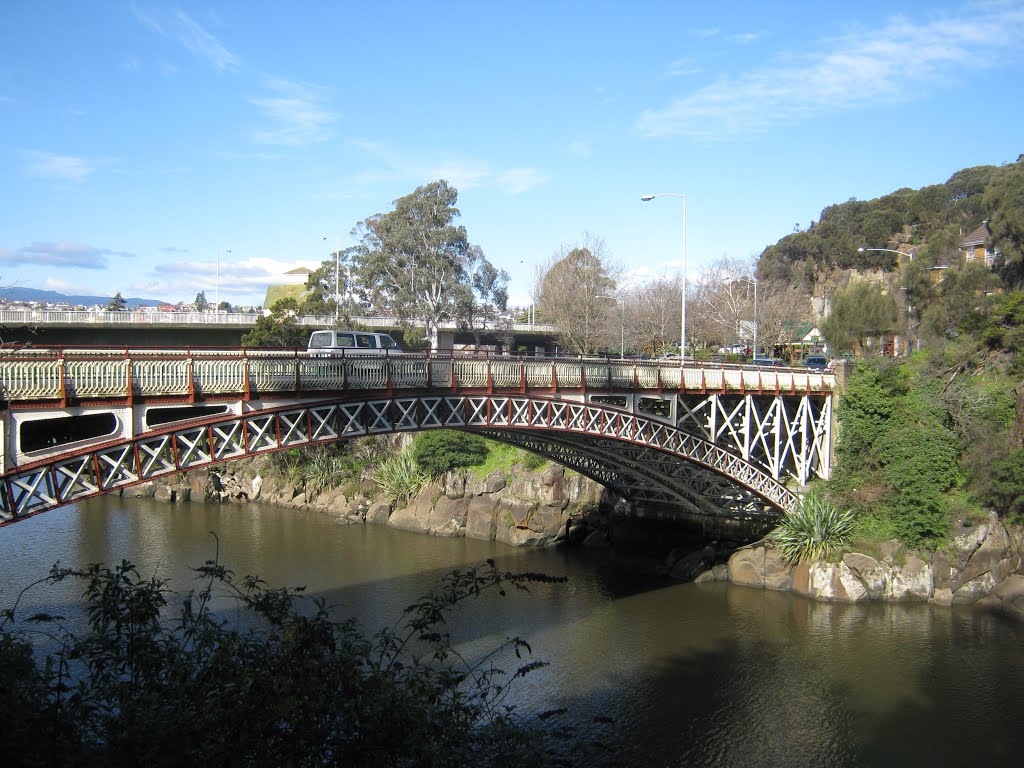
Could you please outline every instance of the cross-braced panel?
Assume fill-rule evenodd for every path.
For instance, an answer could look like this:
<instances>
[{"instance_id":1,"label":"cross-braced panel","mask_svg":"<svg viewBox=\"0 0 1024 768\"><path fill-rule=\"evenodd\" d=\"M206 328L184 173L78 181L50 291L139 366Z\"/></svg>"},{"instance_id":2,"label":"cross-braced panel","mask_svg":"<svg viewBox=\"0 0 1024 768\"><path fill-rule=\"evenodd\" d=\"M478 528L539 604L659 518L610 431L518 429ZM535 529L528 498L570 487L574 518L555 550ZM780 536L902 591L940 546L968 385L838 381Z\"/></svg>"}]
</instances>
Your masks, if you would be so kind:
<instances>
[{"instance_id":1,"label":"cross-braced panel","mask_svg":"<svg viewBox=\"0 0 1024 768\"><path fill-rule=\"evenodd\" d=\"M802 481L828 471L830 400L766 395L708 395L677 401L672 425L663 417L669 406L660 407L661 413L637 413L603 404L524 395L462 394L422 394L352 400L348 397L246 412L240 416L217 416L68 455L59 455L33 468L7 472L0 487L0 517L9 520L170 473L296 446L318 444L370 434L458 427L498 434L505 440L539 450L635 499L679 504L703 513L722 508L733 514L765 514L765 510L790 508L796 497L781 481L788 475Z\"/></svg>"}]
</instances>

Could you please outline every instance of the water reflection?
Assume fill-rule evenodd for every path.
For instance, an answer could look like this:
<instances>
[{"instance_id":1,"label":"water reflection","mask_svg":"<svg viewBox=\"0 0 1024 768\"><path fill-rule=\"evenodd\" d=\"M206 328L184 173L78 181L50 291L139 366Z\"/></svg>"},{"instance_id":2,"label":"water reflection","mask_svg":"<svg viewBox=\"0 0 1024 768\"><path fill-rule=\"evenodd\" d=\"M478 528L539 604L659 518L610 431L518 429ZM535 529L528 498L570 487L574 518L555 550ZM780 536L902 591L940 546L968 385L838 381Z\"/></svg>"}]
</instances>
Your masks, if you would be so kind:
<instances>
[{"instance_id":1,"label":"water reflection","mask_svg":"<svg viewBox=\"0 0 1024 768\"><path fill-rule=\"evenodd\" d=\"M934 609L926 605L830 605L784 594L724 585L677 584L636 570L632 563L605 552L515 549L492 543L427 537L370 526L339 526L326 516L257 506L167 505L135 500L101 499L77 508L64 508L0 531L0 601L7 605L20 588L44 574L56 559L68 566L132 558L144 573L158 573L184 589L193 583L191 568L217 556L238 574L258 574L275 586L305 584L309 593L341 606L371 630L393 622L404 608L450 570L494 558L502 569L539 571L569 577L565 585L536 584L532 593L466 603L451 626L455 640L469 657L486 652L513 634L528 638L537 657L553 664L526 679L515 694L519 703L540 708L569 705L584 736L606 740L607 764L654 766L801 766L950 765L1009 760L1020 756L1024 741L1017 724L1024 713L1024 629L999 618L970 610ZM79 596L67 590L45 596L49 603L72 612ZM610 740L607 727L587 724L595 714L615 718Z\"/></svg>"}]
</instances>

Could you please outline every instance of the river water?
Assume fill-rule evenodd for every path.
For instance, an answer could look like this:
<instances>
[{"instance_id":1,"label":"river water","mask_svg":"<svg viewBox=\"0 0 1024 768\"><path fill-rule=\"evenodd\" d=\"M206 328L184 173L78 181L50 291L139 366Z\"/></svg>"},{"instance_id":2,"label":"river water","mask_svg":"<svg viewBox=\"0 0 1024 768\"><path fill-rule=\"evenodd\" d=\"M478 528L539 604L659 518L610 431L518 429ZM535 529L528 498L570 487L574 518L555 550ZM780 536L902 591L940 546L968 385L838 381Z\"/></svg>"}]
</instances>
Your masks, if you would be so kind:
<instances>
[{"instance_id":1,"label":"river water","mask_svg":"<svg viewBox=\"0 0 1024 768\"><path fill-rule=\"evenodd\" d=\"M654 575L632 560L606 552L516 549L493 543L422 536L374 526L344 526L323 515L260 506L170 505L106 497L45 514L0 530L0 605L7 607L22 587L44 575L56 560L67 566L132 559L144 574L157 572L182 590L190 587L190 568L218 556L236 574L256 574L275 586L306 585L308 594L323 596L372 630L392 623L404 608L449 570L495 558L502 569L539 571L569 578L564 585L542 585L529 595L492 596L467 605L458 615L455 636L466 649L493 647L512 634L531 643L535 658L552 663L517 687L517 703L530 709L568 706L581 733L603 741L610 766L941 766L1018 764L1024 749L1024 627L980 611L912 605L829 605L786 594L724 585L677 584ZM75 594L49 592L29 599L71 611ZM588 725L596 715L613 719L613 725Z\"/></svg>"}]
</instances>

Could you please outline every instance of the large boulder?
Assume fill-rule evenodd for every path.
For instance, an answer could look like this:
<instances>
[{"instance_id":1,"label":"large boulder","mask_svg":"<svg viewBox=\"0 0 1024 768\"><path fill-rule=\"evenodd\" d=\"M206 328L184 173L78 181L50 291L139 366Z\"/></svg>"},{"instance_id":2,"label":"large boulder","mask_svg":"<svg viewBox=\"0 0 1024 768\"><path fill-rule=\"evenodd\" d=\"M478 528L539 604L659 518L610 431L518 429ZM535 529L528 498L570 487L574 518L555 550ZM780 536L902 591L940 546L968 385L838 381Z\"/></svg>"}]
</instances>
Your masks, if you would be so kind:
<instances>
[{"instance_id":1,"label":"large boulder","mask_svg":"<svg viewBox=\"0 0 1024 768\"><path fill-rule=\"evenodd\" d=\"M491 494L496 493L504 489L507 483L504 473L500 470L496 469L491 472L480 481L474 484L467 484L465 492L474 495Z\"/></svg>"},{"instance_id":2,"label":"large boulder","mask_svg":"<svg viewBox=\"0 0 1024 768\"><path fill-rule=\"evenodd\" d=\"M930 563L924 561L913 554L907 556L905 563L901 566L893 564L891 578L886 598L897 600L907 598L927 600L933 595L933 581Z\"/></svg>"},{"instance_id":3,"label":"large boulder","mask_svg":"<svg viewBox=\"0 0 1024 768\"><path fill-rule=\"evenodd\" d=\"M389 502L385 501L379 501L371 503L364 517L365 523L382 525L386 525L391 514L391 506Z\"/></svg>"},{"instance_id":4,"label":"large boulder","mask_svg":"<svg viewBox=\"0 0 1024 768\"><path fill-rule=\"evenodd\" d=\"M485 541L491 541L495 539L497 523L497 511L499 498L492 494L475 496L470 499L467 511L465 530L465 537Z\"/></svg>"},{"instance_id":5,"label":"large boulder","mask_svg":"<svg viewBox=\"0 0 1024 768\"><path fill-rule=\"evenodd\" d=\"M815 599L839 602L857 602L868 598L868 591L864 585L844 562L834 564L817 561L810 564L809 569L810 593Z\"/></svg>"},{"instance_id":6,"label":"large boulder","mask_svg":"<svg viewBox=\"0 0 1024 768\"><path fill-rule=\"evenodd\" d=\"M869 596L876 599L885 596L888 592L891 579L891 569L889 565L881 563L874 558L861 553L852 552L844 555L843 562L852 574L859 579L867 591Z\"/></svg>"},{"instance_id":7,"label":"large boulder","mask_svg":"<svg viewBox=\"0 0 1024 768\"><path fill-rule=\"evenodd\" d=\"M729 581L733 584L764 587L765 563L765 553L763 545L738 550L729 559L727 564Z\"/></svg>"},{"instance_id":8,"label":"large boulder","mask_svg":"<svg viewBox=\"0 0 1024 768\"><path fill-rule=\"evenodd\" d=\"M450 472L447 476L445 481L444 490L445 495L451 499L460 499L465 496L467 483L465 474L460 472Z\"/></svg>"},{"instance_id":9,"label":"large boulder","mask_svg":"<svg viewBox=\"0 0 1024 768\"><path fill-rule=\"evenodd\" d=\"M409 505L401 509L395 510L390 516L387 523L388 526L417 533L430 533L430 515L433 508L433 501L429 495L421 494Z\"/></svg>"},{"instance_id":10,"label":"large boulder","mask_svg":"<svg viewBox=\"0 0 1024 768\"><path fill-rule=\"evenodd\" d=\"M564 507L545 504L537 505L530 515L527 523L527 527L552 539L556 537L564 531L566 517L563 512Z\"/></svg>"}]
</instances>

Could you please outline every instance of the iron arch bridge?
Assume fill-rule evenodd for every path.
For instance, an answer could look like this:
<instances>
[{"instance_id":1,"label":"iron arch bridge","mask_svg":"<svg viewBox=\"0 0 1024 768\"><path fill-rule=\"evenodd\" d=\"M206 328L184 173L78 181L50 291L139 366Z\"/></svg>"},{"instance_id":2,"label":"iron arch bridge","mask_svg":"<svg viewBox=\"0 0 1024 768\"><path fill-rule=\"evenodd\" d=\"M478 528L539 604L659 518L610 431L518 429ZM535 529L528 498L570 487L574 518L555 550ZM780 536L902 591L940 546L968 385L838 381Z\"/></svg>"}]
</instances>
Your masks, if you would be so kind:
<instances>
[{"instance_id":1,"label":"iron arch bridge","mask_svg":"<svg viewBox=\"0 0 1024 768\"><path fill-rule=\"evenodd\" d=\"M539 453L594 479L634 503L667 505L696 513L746 517L777 514L796 502L794 487L830 475L834 376L827 372L656 361L589 358L531 358L434 354L316 356L296 350L248 350L25 348L0 350L0 459L0 526L70 503L179 472L294 447L313 446L369 435L446 428L468 430Z\"/></svg>"}]
</instances>

